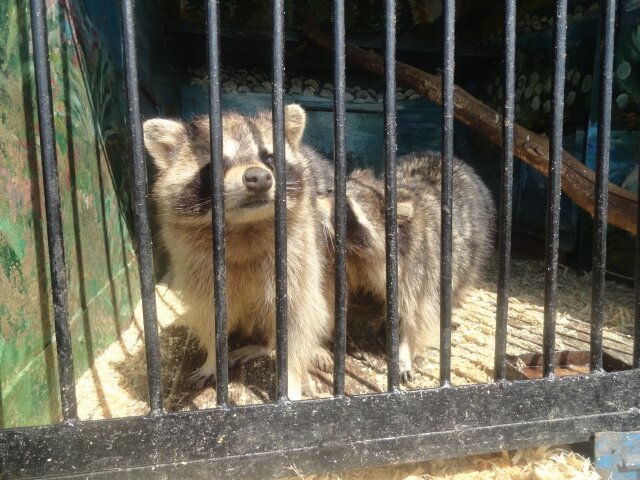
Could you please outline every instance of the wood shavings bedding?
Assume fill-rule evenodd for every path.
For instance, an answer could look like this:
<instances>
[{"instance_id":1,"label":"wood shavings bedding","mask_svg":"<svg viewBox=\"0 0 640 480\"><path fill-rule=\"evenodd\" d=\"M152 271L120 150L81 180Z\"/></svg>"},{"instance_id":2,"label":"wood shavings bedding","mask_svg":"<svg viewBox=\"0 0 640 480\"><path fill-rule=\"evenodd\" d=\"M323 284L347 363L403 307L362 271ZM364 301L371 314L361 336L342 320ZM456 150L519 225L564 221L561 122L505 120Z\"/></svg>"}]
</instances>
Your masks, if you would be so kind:
<instances>
[{"instance_id":1,"label":"wood shavings bedding","mask_svg":"<svg viewBox=\"0 0 640 480\"><path fill-rule=\"evenodd\" d=\"M600 478L589 460L578 454L561 447L540 447L535 449L518 450L512 452L504 451L493 454L408 464L399 466L394 466L348 471L328 474L291 477L287 480L301 479L308 480L473 480L556 480L564 479L585 480L596 480Z\"/></svg>"},{"instance_id":2,"label":"wood shavings bedding","mask_svg":"<svg viewBox=\"0 0 640 480\"><path fill-rule=\"evenodd\" d=\"M304 478L313 479L403 479L426 478L446 479L495 478L537 479L566 478L598 478L587 460L565 449L542 447L537 449L415 464ZM93 366L77 383L79 415L83 420L147 414L148 400L141 311L139 306L132 323L119 340L98 356ZM455 385L491 382L493 375L493 360L496 299L495 288L495 268L488 272L486 281L470 292L461 306L454 311L452 338L452 380ZM177 296L165 285L157 285L157 296L163 383L166 393L165 406L167 410L188 410L215 406L215 393L213 389L191 392L184 389L182 379L204 359L197 353L185 329L173 323L184 310ZM544 265L536 261L513 260L510 288L508 341L507 354L517 354L540 351L542 338ZM359 322L381 325L383 309L366 301L351 306L348 346L346 389L348 394L384 391L386 387L386 367L383 335L371 337L371 328L358 327ZM556 349L584 349L588 344L588 321L590 313L590 277L563 268L559 277L559 294ZM605 348L623 359L629 358L632 350L633 289L608 281L607 286ZM274 358L266 357L232 371L230 377L230 401L236 404L263 403L273 397ZM404 388L428 388L438 386L438 351L430 349L417 358L412 382ZM311 382L311 396L330 396L331 375L318 371Z\"/></svg>"}]
</instances>

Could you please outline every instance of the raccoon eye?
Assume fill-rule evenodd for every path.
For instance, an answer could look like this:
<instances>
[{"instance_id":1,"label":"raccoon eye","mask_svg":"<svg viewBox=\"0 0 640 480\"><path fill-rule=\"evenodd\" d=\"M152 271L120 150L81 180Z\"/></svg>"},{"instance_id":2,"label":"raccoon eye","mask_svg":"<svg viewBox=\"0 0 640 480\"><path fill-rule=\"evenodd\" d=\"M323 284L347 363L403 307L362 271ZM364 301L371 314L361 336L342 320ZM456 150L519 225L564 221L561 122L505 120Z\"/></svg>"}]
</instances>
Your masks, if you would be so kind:
<instances>
[{"instance_id":1,"label":"raccoon eye","mask_svg":"<svg viewBox=\"0 0 640 480\"><path fill-rule=\"evenodd\" d=\"M261 157L262 162L271 169L275 168L274 167L274 159L273 154L269 154L265 153Z\"/></svg>"}]
</instances>

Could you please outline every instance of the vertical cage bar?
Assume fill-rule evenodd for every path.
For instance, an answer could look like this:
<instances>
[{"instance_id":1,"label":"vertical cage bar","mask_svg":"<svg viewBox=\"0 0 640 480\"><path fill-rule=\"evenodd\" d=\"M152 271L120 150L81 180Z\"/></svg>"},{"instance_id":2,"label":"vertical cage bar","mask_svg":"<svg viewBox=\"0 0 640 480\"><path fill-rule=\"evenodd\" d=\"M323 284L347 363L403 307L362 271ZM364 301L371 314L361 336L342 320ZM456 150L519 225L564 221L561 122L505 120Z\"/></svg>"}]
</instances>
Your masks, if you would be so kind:
<instances>
[{"instance_id":1,"label":"vertical cage bar","mask_svg":"<svg viewBox=\"0 0 640 480\"><path fill-rule=\"evenodd\" d=\"M600 88L597 135L596 198L594 217L593 244L592 299L591 324L591 371L602 371L605 280L608 192L610 144L611 104L612 94L615 20L616 0L606 0L600 3L600 29L601 33L599 82Z\"/></svg>"},{"instance_id":2,"label":"vertical cage bar","mask_svg":"<svg viewBox=\"0 0 640 480\"><path fill-rule=\"evenodd\" d=\"M287 399L288 386L288 379L287 370L288 366L287 289L287 258L286 229L286 169L284 135L284 101L283 97L284 75L284 48L285 44L284 29L284 0L274 0L273 5L273 98L272 102L273 122L274 153L276 177L275 223L276 283L276 325L277 343L276 348L277 366L276 394L279 401Z\"/></svg>"},{"instance_id":3,"label":"vertical cage bar","mask_svg":"<svg viewBox=\"0 0 640 480\"><path fill-rule=\"evenodd\" d=\"M399 390L399 350L398 286L397 235L396 155L396 79L395 75L396 23L395 0L386 0L386 18L385 29L386 33L385 50L385 96L384 100L385 150L385 224L386 258L386 305L388 391L395 392Z\"/></svg>"},{"instance_id":4,"label":"vertical cage bar","mask_svg":"<svg viewBox=\"0 0 640 480\"><path fill-rule=\"evenodd\" d=\"M147 199L147 185L139 96L134 10L134 0L123 0L122 6L124 53L128 110L128 120L133 162L133 206L140 275L147 371L151 414L158 414L162 412L162 389L160 371L160 354L159 350L154 278L152 243L152 236L149 223Z\"/></svg>"},{"instance_id":5,"label":"vertical cage bar","mask_svg":"<svg viewBox=\"0 0 640 480\"><path fill-rule=\"evenodd\" d=\"M514 106L515 98L515 54L516 32L516 0L505 0L504 38L505 52L504 76L505 94L503 110L503 128L500 205L497 298L495 359L494 373L496 381L506 380L506 357L508 318L508 286L510 274L511 246L513 170Z\"/></svg>"},{"instance_id":6,"label":"vertical cage bar","mask_svg":"<svg viewBox=\"0 0 640 480\"><path fill-rule=\"evenodd\" d=\"M347 304L346 251L346 166L345 121L346 112L345 99L346 80L345 51L345 33L344 0L334 0L334 49L335 53L334 66L334 145L335 167L335 216L334 220L335 238L335 325L334 348L334 396L344 396L345 374Z\"/></svg>"},{"instance_id":7,"label":"vertical cage bar","mask_svg":"<svg viewBox=\"0 0 640 480\"><path fill-rule=\"evenodd\" d=\"M637 214L637 224L635 262L635 314L634 337L633 366L636 368L640 368L640 195L638 195ZM638 181L640 185L640 167L638 170Z\"/></svg>"},{"instance_id":8,"label":"vertical cage bar","mask_svg":"<svg viewBox=\"0 0 640 480\"><path fill-rule=\"evenodd\" d=\"M453 145L454 111L453 99L454 87L455 57L455 0L443 0L444 31L443 74L442 80L443 102L442 164L441 209L441 242L440 303L440 381L442 387L450 384L451 370L451 325L452 303L452 241Z\"/></svg>"},{"instance_id":9,"label":"vertical cage bar","mask_svg":"<svg viewBox=\"0 0 640 480\"><path fill-rule=\"evenodd\" d=\"M223 175L224 170L223 159L222 117L220 95L220 63L219 0L208 0L208 50L209 72L211 160L213 245L214 304L215 308L216 377L216 392L217 404L221 406L228 404L228 353L226 303L226 280Z\"/></svg>"},{"instance_id":10,"label":"vertical cage bar","mask_svg":"<svg viewBox=\"0 0 640 480\"><path fill-rule=\"evenodd\" d=\"M41 158L42 162L45 199L46 219L55 331L57 350L62 416L65 421L77 419L77 408L71 338L69 327L69 310L63 234L62 229L61 206L58 177L51 91L51 80L48 47L48 33L46 25L46 9L43 0L31 0L30 9L38 114Z\"/></svg>"},{"instance_id":11,"label":"vertical cage bar","mask_svg":"<svg viewBox=\"0 0 640 480\"><path fill-rule=\"evenodd\" d=\"M549 172L547 182L546 244L545 255L546 268L545 275L545 294L543 340L543 375L547 377L554 375L555 363L555 328L557 297L557 287L561 186L562 150L565 70L567 15L567 0L557 0L554 21L553 41L554 45L552 116L550 142Z\"/></svg>"}]
</instances>

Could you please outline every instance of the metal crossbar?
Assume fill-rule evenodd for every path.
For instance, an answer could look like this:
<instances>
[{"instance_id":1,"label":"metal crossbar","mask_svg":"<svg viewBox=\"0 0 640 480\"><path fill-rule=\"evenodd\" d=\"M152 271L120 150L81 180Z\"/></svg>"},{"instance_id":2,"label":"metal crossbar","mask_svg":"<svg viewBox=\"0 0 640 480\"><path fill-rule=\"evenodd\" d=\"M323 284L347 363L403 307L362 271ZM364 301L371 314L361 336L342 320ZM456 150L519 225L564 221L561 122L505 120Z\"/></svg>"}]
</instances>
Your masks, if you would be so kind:
<instances>
[{"instance_id":1,"label":"metal crossbar","mask_svg":"<svg viewBox=\"0 0 640 480\"><path fill-rule=\"evenodd\" d=\"M501 180L498 240L498 267L496 329L494 375L496 381L506 381L506 361L508 306L508 287L510 272L512 215L513 163L515 84L515 44L516 22L516 0L505 0L505 19L504 23L505 53L505 71L504 75L505 95L503 110L503 133L501 175Z\"/></svg>"},{"instance_id":2,"label":"metal crossbar","mask_svg":"<svg viewBox=\"0 0 640 480\"><path fill-rule=\"evenodd\" d=\"M132 190L134 217L141 290L146 357L150 404L150 415L162 413L162 390L160 368L160 353L159 348L153 262L152 237L149 221L147 200L148 196L140 109L135 30L134 0L123 0L122 5L124 52L128 109L128 120L133 166L133 185Z\"/></svg>"},{"instance_id":3,"label":"metal crossbar","mask_svg":"<svg viewBox=\"0 0 640 480\"><path fill-rule=\"evenodd\" d=\"M555 361L555 328L557 297L558 256L559 251L560 211L561 190L560 185L563 124L566 44L567 16L567 0L557 0L553 33L554 51L553 61L552 108L552 119L551 124L549 170L547 185L546 242L545 261L546 265L545 278L545 294L543 344L543 375L548 377L554 375Z\"/></svg>"},{"instance_id":4,"label":"metal crossbar","mask_svg":"<svg viewBox=\"0 0 640 480\"><path fill-rule=\"evenodd\" d=\"M43 0L32 0L30 5L34 63L36 75L36 84L42 165L43 169L47 230L55 327L61 396L62 418L66 421L77 419L77 405L74 378L74 372L69 321L69 314L66 269L62 224L53 117L50 66L48 60L48 47L46 21L46 10Z\"/></svg>"},{"instance_id":5,"label":"metal crossbar","mask_svg":"<svg viewBox=\"0 0 640 480\"><path fill-rule=\"evenodd\" d=\"M441 228L440 311L440 386L449 386L451 381L451 326L452 304L452 221L453 199L453 149L454 107L453 103L455 52L455 0L443 0L444 31L442 88L443 96L442 145Z\"/></svg>"},{"instance_id":6,"label":"metal crossbar","mask_svg":"<svg viewBox=\"0 0 640 480\"><path fill-rule=\"evenodd\" d=\"M606 0L600 4L600 30L601 34L600 55L600 69L599 73L600 93L598 114L596 166L596 203L594 217L593 246L591 332L591 371L603 371L603 341L606 256L607 215L609 171L611 108L613 73L614 37L616 0Z\"/></svg>"},{"instance_id":7,"label":"metal crossbar","mask_svg":"<svg viewBox=\"0 0 640 480\"><path fill-rule=\"evenodd\" d=\"M333 392L336 397L342 397L345 392L345 373L347 306L346 242L347 236L346 195L346 143L345 139L346 107L345 95L346 87L345 38L344 0L335 0L333 5L334 21L335 61L334 70L334 138L335 176L334 188L335 194L334 210L335 250L335 322L334 345L334 387Z\"/></svg>"},{"instance_id":8,"label":"metal crossbar","mask_svg":"<svg viewBox=\"0 0 640 480\"><path fill-rule=\"evenodd\" d=\"M622 431L640 426L640 369L624 372L532 381L504 382L489 384L284 403L253 405L164 414L153 417L136 417L6 430L0 434L0 444L4 450L2 470L11 476L62 475L102 478L144 478L144 474L172 478L266 478L295 475L296 471L310 473L488 452L498 450L587 440L596 432L605 430Z\"/></svg>"},{"instance_id":9,"label":"metal crossbar","mask_svg":"<svg viewBox=\"0 0 640 480\"><path fill-rule=\"evenodd\" d=\"M220 76L219 53L220 49L219 8L217 0L208 0L208 46L210 98L211 159L212 163L211 173L212 187L213 260L214 278L214 299L215 307L214 311L216 355L216 400L219 407L228 404L228 349L227 334L226 288L225 238L224 229L223 160L222 115L220 97Z\"/></svg>"},{"instance_id":10,"label":"metal crossbar","mask_svg":"<svg viewBox=\"0 0 640 480\"><path fill-rule=\"evenodd\" d=\"M399 368L399 347L398 290L397 230L396 192L397 188L396 181L396 102L395 45L396 29L395 0L386 0L385 15L386 19L385 28L386 39L385 56L384 126L385 130L384 155L385 165L385 213L386 265L386 311L388 392L399 392L400 373Z\"/></svg>"},{"instance_id":11,"label":"metal crossbar","mask_svg":"<svg viewBox=\"0 0 640 480\"><path fill-rule=\"evenodd\" d=\"M557 0L554 28L553 99L549 177L548 182L543 364L545 378L534 381L506 381L506 353L512 214L516 1L505 0L505 87L500 200L495 361L495 384L451 387L452 234L455 18L455 0L444 0L442 183L441 198L440 387L428 390L400 392L398 294L396 149L395 0L386 0L384 124L388 393L345 397L345 366L347 299L346 257L345 28L344 0L333 1L334 35L335 286L334 397L300 402L287 401L287 288L284 108L284 0L273 1L273 130L276 177L276 217L275 221L277 353L276 403L247 406L229 406L224 206L222 117L220 91L220 21L218 0L208 0L208 55L210 90L213 256L217 409L164 414L153 273L152 243L147 210L147 191L139 99L133 0L122 1L124 53L133 174L134 217L140 273L150 402L148 416L85 422L78 420L68 316L67 287L55 147L44 0L31 0L31 15L53 297L61 392L62 422L54 425L0 430L0 477L54 476L108 478L180 475L191 478L235 476L266 478L300 472L307 473L468 454L554 443L588 440L596 431L640 428L640 255L636 256L636 320L633 370L611 373L602 372L603 313L613 53L616 1L605 0L601 14L600 88L597 158L597 205L595 218L591 360L592 375L558 378L554 374L560 202L560 185L567 18L567 0Z\"/></svg>"}]
</instances>

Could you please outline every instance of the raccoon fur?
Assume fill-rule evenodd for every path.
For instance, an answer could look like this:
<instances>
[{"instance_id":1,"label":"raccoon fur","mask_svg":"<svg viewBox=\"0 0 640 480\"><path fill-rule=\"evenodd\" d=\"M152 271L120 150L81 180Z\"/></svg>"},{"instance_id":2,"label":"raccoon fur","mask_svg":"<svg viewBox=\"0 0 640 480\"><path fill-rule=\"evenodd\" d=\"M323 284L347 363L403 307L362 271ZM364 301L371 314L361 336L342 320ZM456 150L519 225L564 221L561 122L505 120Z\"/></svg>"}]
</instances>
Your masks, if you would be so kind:
<instances>
[{"instance_id":1,"label":"raccoon fur","mask_svg":"<svg viewBox=\"0 0 640 480\"><path fill-rule=\"evenodd\" d=\"M229 353L230 366L271 352L275 346L275 239L274 228L275 170L274 166L271 110L250 117L228 112L222 117L228 331L264 339L264 345L250 345ZM197 117L189 123L166 119L151 119L144 123L145 145L159 171L152 194L158 210L161 240L169 254L175 289L180 292L188 310L183 320L207 351L206 362L189 377L188 382L200 388L215 378L215 360L213 292L210 136L208 117ZM310 148L301 143L307 116L299 105L288 105L285 110L286 168L287 179L288 367L288 393L291 400L300 398L303 379L316 351L325 340L333 324L333 287L327 284L323 231L317 205L318 194L328 194L333 188L333 172L330 164Z\"/></svg>"},{"instance_id":2,"label":"raccoon fur","mask_svg":"<svg viewBox=\"0 0 640 480\"><path fill-rule=\"evenodd\" d=\"M397 170L397 199L398 305L400 328L399 364L402 379L407 382L411 377L412 360L416 352L426 347L439 345L440 286L441 158L440 153L429 152L422 154L412 154L399 159ZM384 181L367 169L353 171L347 178L347 267L349 293L367 292L385 301L386 295L385 210ZM495 208L490 192L471 167L454 157L453 174L453 226L452 281L453 299L456 303L463 297L465 290L477 280L486 264L491 252L495 217ZM321 201L326 233L333 235L332 203L329 196Z\"/></svg>"}]
</instances>

